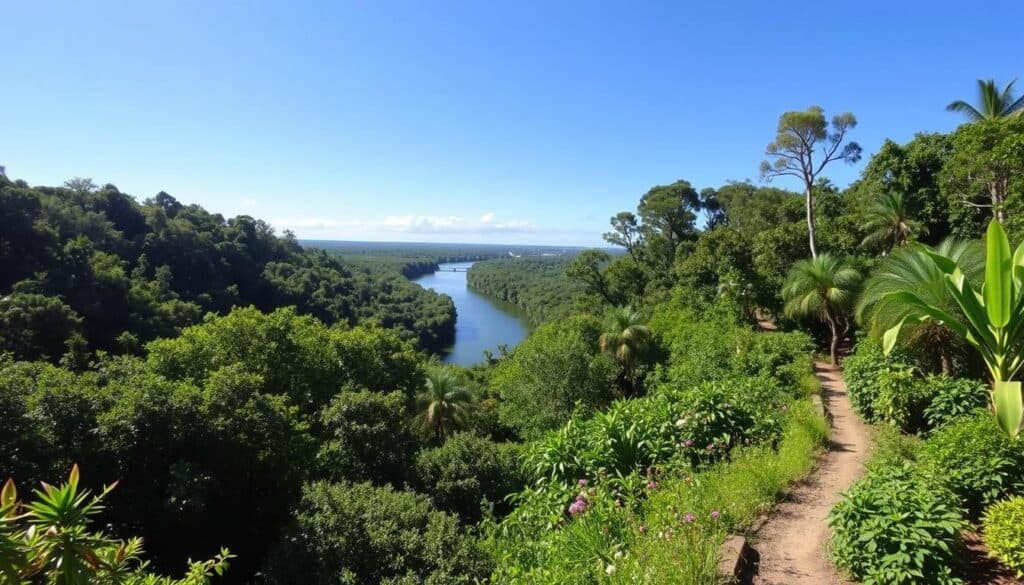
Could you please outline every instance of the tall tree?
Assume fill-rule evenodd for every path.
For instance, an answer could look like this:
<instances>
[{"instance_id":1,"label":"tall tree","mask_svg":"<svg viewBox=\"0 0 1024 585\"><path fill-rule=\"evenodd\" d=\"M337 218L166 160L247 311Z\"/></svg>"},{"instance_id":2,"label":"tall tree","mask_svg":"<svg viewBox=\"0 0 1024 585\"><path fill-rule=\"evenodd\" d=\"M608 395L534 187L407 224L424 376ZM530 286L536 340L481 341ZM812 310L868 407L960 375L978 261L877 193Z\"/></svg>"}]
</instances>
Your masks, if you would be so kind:
<instances>
[{"instance_id":1,"label":"tall tree","mask_svg":"<svg viewBox=\"0 0 1024 585\"><path fill-rule=\"evenodd\" d=\"M618 363L621 369L619 380L621 392L626 395L634 395L638 393L639 385L637 369L653 346L653 334L650 328L645 325L645 321L639 312L630 307L616 307L609 312L606 330L600 337L599 342L601 351L612 355Z\"/></svg>"},{"instance_id":2,"label":"tall tree","mask_svg":"<svg viewBox=\"0 0 1024 585\"><path fill-rule=\"evenodd\" d=\"M797 262L792 268L781 291L786 315L793 318L811 318L825 323L829 328L831 334L830 353L832 364L838 364L838 344L849 331L851 313L863 276L855 269L845 265L839 258L826 254L822 254L814 258Z\"/></svg>"},{"instance_id":3,"label":"tall tree","mask_svg":"<svg viewBox=\"0 0 1024 585\"><path fill-rule=\"evenodd\" d=\"M625 248L634 261L640 262L639 255L639 249L642 244L642 237L637 216L631 212L624 211L617 214L611 218L610 223L613 231L603 234L603 239L608 243Z\"/></svg>"},{"instance_id":4,"label":"tall tree","mask_svg":"<svg viewBox=\"0 0 1024 585\"><path fill-rule=\"evenodd\" d=\"M442 368L434 368L427 372L423 391L418 398L418 422L424 434L431 435L439 441L443 441L446 437L465 426L468 414L474 398L470 391L460 386L458 379L452 371Z\"/></svg>"},{"instance_id":5,"label":"tall tree","mask_svg":"<svg viewBox=\"0 0 1024 585\"><path fill-rule=\"evenodd\" d=\"M1024 110L1024 95L1019 98L1014 97L1013 89L1016 79L1009 82L1004 88L1000 89L993 79L986 80L978 79L978 95L976 105L971 104L963 100L954 101L947 106L947 111L962 113L972 122L987 120L993 120L1021 115Z\"/></svg>"},{"instance_id":6,"label":"tall tree","mask_svg":"<svg viewBox=\"0 0 1024 585\"><path fill-rule=\"evenodd\" d=\"M766 160L761 162L761 177L767 180L783 176L795 177L801 181L804 187L806 215L811 256L817 257L816 237L815 232L813 191L816 180L830 162L841 160L852 164L860 160L862 149L856 142L846 141L847 133L856 126L857 121L854 115L848 112L833 117L830 128L821 106L812 106L805 111L788 111L780 116L775 140L766 146L766 154L772 161ZM820 159L815 160L820 148Z\"/></svg>"},{"instance_id":7,"label":"tall tree","mask_svg":"<svg viewBox=\"0 0 1024 585\"><path fill-rule=\"evenodd\" d=\"M977 208L990 208L994 219L1004 224L1008 217L1006 204L1011 193L1024 191L1024 115L1001 120L984 120L977 123L963 125L954 132L951 138L953 153L943 168L942 178L966 205Z\"/></svg>"},{"instance_id":8,"label":"tall tree","mask_svg":"<svg viewBox=\"0 0 1024 585\"><path fill-rule=\"evenodd\" d=\"M886 193L879 196L873 204L869 206L864 215L865 222L864 226L868 233L861 244L867 246L881 246L885 255L894 248L903 246L921 234L927 231L922 223L910 217L907 208L903 195L899 193Z\"/></svg>"},{"instance_id":9,"label":"tall tree","mask_svg":"<svg viewBox=\"0 0 1024 585\"><path fill-rule=\"evenodd\" d=\"M697 235L695 223L696 213L700 208L700 195L686 180L680 180L668 185L652 187L641 199L637 208L637 214L642 222L641 232L647 249L658 269L666 271L671 269L680 244L684 241L695 239Z\"/></svg>"}]
</instances>

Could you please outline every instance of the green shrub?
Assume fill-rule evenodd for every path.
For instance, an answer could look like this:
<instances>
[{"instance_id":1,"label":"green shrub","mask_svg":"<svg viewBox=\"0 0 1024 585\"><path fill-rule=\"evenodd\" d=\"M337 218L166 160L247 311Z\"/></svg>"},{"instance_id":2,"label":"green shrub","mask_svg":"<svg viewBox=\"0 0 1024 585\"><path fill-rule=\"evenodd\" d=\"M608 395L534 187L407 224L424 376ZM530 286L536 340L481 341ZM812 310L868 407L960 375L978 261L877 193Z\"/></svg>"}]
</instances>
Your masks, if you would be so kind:
<instances>
[{"instance_id":1,"label":"green shrub","mask_svg":"<svg viewBox=\"0 0 1024 585\"><path fill-rule=\"evenodd\" d=\"M854 485L831 512L829 522L832 529L831 554L836 564L849 572L850 576L866 585L893 585L922 583L949 584L959 583L950 570L960 547L960 531L965 525L958 510L955 496L939 484L933 484L912 471L909 466L879 468Z\"/></svg>"},{"instance_id":2,"label":"green shrub","mask_svg":"<svg viewBox=\"0 0 1024 585\"><path fill-rule=\"evenodd\" d=\"M896 353L890 356L885 356L880 346L868 339L862 339L856 345L854 353L843 361L844 377L853 407L864 420L874 423L885 421L883 413L878 411L878 403L882 390L881 379L889 373L912 370L914 366L909 361L901 360ZM894 394L898 390L896 380L890 380Z\"/></svg>"},{"instance_id":3,"label":"green shrub","mask_svg":"<svg viewBox=\"0 0 1024 585\"><path fill-rule=\"evenodd\" d=\"M879 372L876 381L876 396L871 408L879 422L891 424L907 433L916 433L925 430L925 412L931 397L930 388L915 377L914 367L893 367Z\"/></svg>"},{"instance_id":4,"label":"green shrub","mask_svg":"<svg viewBox=\"0 0 1024 585\"><path fill-rule=\"evenodd\" d=\"M481 519L483 505L491 505L499 516L507 512L505 497L521 489L526 482L520 470L519 447L515 444L498 444L488 439L468 433L459 433L450 438L442 446L421 451L415 459L416 488L430 495L435 505L442 510L457 514L467 523L475 523Z\"/></svg>"},{"instance_id":5,"label":"green shrub","mask_svg":"<svg viewBox=\"0 0 1024 585\"><path fill-rule=\"evenodd\" d=\"M954 378L944 375L928 377L923 383L929 388L931 395L931 400L924 413L928 426L934 429L955 420L972 414L981 409L987 408L988 400L988 390L980 381L962 378Z\"/></svg>"},{"instance_id":6,"label":"green shrub","mask_svg":"<svg viewBox=\"0 0 1024 585\"><path fill-rule=\"evenodd\" d=\"M997 559L1006 566L1015 571L1018 578L1024 577L1024 497L1018 496L992 504L986 511L983 518L984 539L989 551L990 556Z\"/></svg>"},{"instance_id":7,"label":"green shrub","mask_svg":"<svg viewBox=\"0 0 1024 585\"><path fill-rule=\"evenodd\" d=\"M320 411L321 431L324 439L317 458L324 479L335 480L389 482L399 486L404 479L415 443L407 421L406 397L402 392L380 393L363 390L356 391L346 388L333 397L330 403Z\"/></svg>"},{"instance_id":8,"label":"green shrub","mask_svg":"<svg viewBox=\"0 0 1024 585\"><path fill-rule=\"evenodd\" d=\"M270 555L266 571L268 581L280 585L384 583L466 584L486 578L493 568L490 560L470 535L463 531L455 516L433 510L426 496L365 483L358 484L317 482L306 487L301 500L295 508L294 521Z\"/></svg>"},{"instance_id":9,"label":"green shrub","mask_svg":"<svg viewBox=\"0 0 1024 585\"><path fill-rule=\"evenodd\" d=\"M977 518L984 507L1024 488L1024 445L1005 436L999 429L992 417L986 413L981 413L973 417L962 419L938 429L924 444L919 455L919 462L924 472L934 477L955 493L970 518Z\"/></svg>"}]
</instances>

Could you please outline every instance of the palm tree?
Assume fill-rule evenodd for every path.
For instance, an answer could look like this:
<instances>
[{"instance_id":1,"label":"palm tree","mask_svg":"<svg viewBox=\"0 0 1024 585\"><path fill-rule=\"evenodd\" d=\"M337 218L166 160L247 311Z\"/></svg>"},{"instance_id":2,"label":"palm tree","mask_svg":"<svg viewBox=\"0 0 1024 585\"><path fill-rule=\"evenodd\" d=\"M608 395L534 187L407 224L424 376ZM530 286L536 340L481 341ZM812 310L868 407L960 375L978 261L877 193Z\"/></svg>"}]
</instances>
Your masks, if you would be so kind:
<instances>
[{"instance_id":1,"label":"palm tree","mask_svg":"<svg viewBox=\"0 0 1024 585\"><path fill-rule=\"evenodd\" d=\"M925 226L920 222L909 217L903 195L899 193L887 193L880 196L864 213L865 221L864 227L869 232L862 242L862 246L873 246L882 245L884 249L883 255L894 248L903 246L919 235L927 233Z\"/></svg>"},{"instance_id":2,"label":"palm tree","mask_svg":"<svg viewBox=\"0 0 1024 585\"><path fill-rule=\"evenodd\" d=\"M648 354L653 344L653 333L644 323L642 315L631 307L614 307L608 314L606 330L599 338L600 350L612 355L621 367L619 379L620 390L625 394L636 394L638 383L636 371L639 364Z\"/></svg>"},{"instance_id":3,"label":"palm tree","mask_svg":"<svg viewBox=\"0 0 1024 585\"><path fill-rule=\"evenodd\" d=\"M439 367L435 367L428 370L425 377L424 389L417 399L418 410L417 421L424 435L435 437L438 441L442 441L453 432L464 427L474 398L470 391L459 386L458 378L449 370Z\"/></svg>"},{"instance_id":4,"label":"palm tree","mask_svg":"<svg viewBox=\"0 0 1024 585\"><path fill-rule=\"evenodd\" d=\"M993 120L1018 115L1024 110L1024 96L1014 99L1013 88L1016 80L1010 81L1001 92L994 80L979 80L977 81L979 93L977 107L962 100L954 101L947 106L947 111L957 112L965 114L971 122L983 120Z\"/></svg>"},{"instance_id":5,"label":"palm tree","mask_svg":"<svg viewBox=\"0 0 1024 585\"><path fill-rule=\"evenodd\" d=\"M838 343L849 331L849 316L861 284L862 276L857 270L847 266L839 259L828 254L822 254L814 258L800 261L794 264L787 277L782 290L785 314L792 318L813 318L827 324L831 333L830 355L833 366L838 363Z\"/></svg>"},{"instance_id":6,"label":"palm tree","mask_svg":"<svg viewBox=\"0 0 1024 585\"><path fill-rule=\"evenodd\" d=\"M867 280L856 308L856 319L865 327L872 338L879 340L886 331L905 321L905 343L914 350L937 359L943 372L950 375L952 368L952 350L963 342L949 328L934 320L919 321L918 317L924 316L921 309L892 295L901 291L911 291L930 306L937 307L949 314L960 315L960 311L945 282L945 276L929 255L929 251L951 259L958 264L968 281L980 282L984 269L984 252L978 242L963 242L947 239L933 249L917 246L900 249L884 260Z\"/></svg>"}]
</instances>

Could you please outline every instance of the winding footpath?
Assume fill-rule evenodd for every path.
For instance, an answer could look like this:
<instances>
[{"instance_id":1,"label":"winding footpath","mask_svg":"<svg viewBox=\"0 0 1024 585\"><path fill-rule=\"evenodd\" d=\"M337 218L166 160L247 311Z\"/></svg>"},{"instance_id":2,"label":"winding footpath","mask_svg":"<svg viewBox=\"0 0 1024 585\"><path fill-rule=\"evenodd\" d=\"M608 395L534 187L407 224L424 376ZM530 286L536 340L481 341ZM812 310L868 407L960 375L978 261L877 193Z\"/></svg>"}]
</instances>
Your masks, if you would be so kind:
<instances>
[{"instance_id":1,"label":"winding footpath","mask_svg":"<svg viewBox=\"0 0 1024 585\"><path fill-rule=\"evenodd\" d=\"M754 548L760 557L752 583L763 585L835 585L848 583L839 576L827 556L826 548L829 535L826 516L839 499L840 494L862 475L870 443L869 429L854 413L840 369L825 362L817 362L814 371L821 384L821 398L831 417L832 426L829 448L820 458L817 466L808 477L794 487L788 498L777 506L772 515L755 535Z\"/></svg>"}]
</instances>

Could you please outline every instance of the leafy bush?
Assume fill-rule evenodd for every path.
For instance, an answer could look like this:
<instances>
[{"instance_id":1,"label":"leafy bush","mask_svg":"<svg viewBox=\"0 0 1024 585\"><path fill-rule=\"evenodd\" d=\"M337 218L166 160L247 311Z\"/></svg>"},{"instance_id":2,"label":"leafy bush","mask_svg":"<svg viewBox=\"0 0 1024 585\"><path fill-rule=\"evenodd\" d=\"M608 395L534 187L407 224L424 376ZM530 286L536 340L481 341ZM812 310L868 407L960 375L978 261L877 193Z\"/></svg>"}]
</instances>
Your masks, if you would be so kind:
<instances>
[{"instance_id":1,"label":"leafy bush","mask_svg":"<svg viewBox=\"0 0 1024 585\"><path fill-rule=\"evenodd\" d=\"M907 466L878 468L853 486L831 512L828 520L833 532L831 551L833 560L855 579L867 585L895 585L921 583L952 584L961 582L952 575L951 567L957 557L960 540L959 531L966 526L959 513L955 496L941 485L930 483Z\"/></svg>"},{"instance_id":2,"label":"leafy bush","mask_svg":"<svg viewBox=\"0 0 1024 585\"><path fill-rule=\"evenodd\" d=\"M493 565L471 536L462 530L455 516L433 510L426 496L363 483L358 484L317 482L306 486L301 500L295 508L294 521L271 554L265 571L269 581L279 585L387 583L392 584L466 584L488 577Z\"/></svg>"},{"instance_id":3,"label":"leafy bush","mask_svg":"<svg viewBox=\"0 0 1024 585\"><path fill-rule=\"evenodd\" d=\"M520 470L519 447L515 444L498 444L488 439L468 433L459 433L450 438L442 446L421 451L416 457L415 466L416 487L430 495L434 504L442 510L457 514L464 522L475 523L481 519L482 506L489 504L499 516L507 512L505 497L521 489L526 482Z\"/></svg>"},{"instance_id":4,"label":"leafy bush","mask_svg":"<svg viewBox=\"0 0 1024 585\"><path fill-rule=\"evenodd\" d=\"M898 362L894 356L885 356L880 346L868 339L861 339L856 345L853 353L843 361L844 377L852 404L856 412L865 420L869 422L881 422L880 414L875 412L875 406L879 393L878 381L881 375L894 369L903 370L911 367L909 363Z\"/></svg>"},{"instance_id":5,"label":"leafy bush","mask_svg":"<svg viewBox=\"0 0 1024 585\"><path fill-rule=\"evenodd\" d=\"M492 384L502 399L498 409L501 422L517 429L523 438L538 438L548 431L566 423L576 411L589 415L608 405L615 395L615 384L619 369L613 358L598 351L598 339L602 332L600 320L589 317L576 317L565 321L549 323L538 328L514 350L511 356L500 363L493 375Z\"/></svg>"},{"instance_id":6,"label":"leafy bush","mask_svg":"<svg viewBox=\"0 0 1024 585\"><path fill-rule=\"evenodd\" d=\"M402 392L376 393L365 390L359 391L343 390L321 411L320 422L325 440L320 447L318 462L324 472L323 478L334 480L390 482L399 486L404 479L415 444L407 422L406 397Z\"/></svg>"},{"instance_id":7,"label":"leafy bush","mask_svg":"<svg viewBox=\"0 0 1024 585\"><path fill-rule=\"evenodd\" d=\"M984 539L989 551L990 556L997 559L1006 566L1016 572L1018 578L1024 577L1024 497L1017 496L992 504L986 511L983 518Z\"/></svg>"},{"instance_id":8,"label":"leafy bush","mask_svg":"<svg viewBox=\"0 0 1024 585\"><path fill-rule=\"evenodd\" d=\"M971 518L976 518L984 507L1024 488L1024 445L1005 436L988 413L982 413L973 417L962 419L938 429L924 444L919 455L919 462L925 472L933 476L956 494L961 505Z\"/></svg>"},{"instance_id":9,"label":"leafy bush","mask_svg":"<svg viewBox=\"0 0 1024 585\"><path fill-rule=\"evenodd\" d=\"M940 375L930 376L923 382L931 391L931 400L924 412L926 421L931 428L937 428L956 419L970 415L981 409L986 408L988 401L988 390L980 381Z\"/></svg>"}]
</instances>

